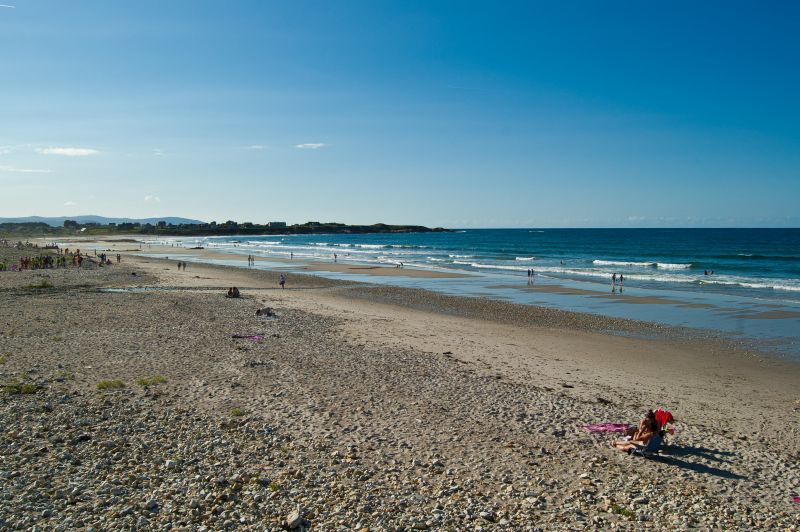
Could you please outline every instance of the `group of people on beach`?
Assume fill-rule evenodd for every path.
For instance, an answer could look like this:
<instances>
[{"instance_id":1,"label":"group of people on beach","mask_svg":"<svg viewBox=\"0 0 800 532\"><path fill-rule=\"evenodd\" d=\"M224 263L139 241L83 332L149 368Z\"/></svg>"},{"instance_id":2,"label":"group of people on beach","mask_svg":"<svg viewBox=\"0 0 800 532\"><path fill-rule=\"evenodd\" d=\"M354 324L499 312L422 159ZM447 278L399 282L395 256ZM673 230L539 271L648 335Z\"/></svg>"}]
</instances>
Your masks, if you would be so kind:
<instances>
[{"instance_id":1,"label":"group of people on beach","mask_svg":"<svg viewBox=\"0 0 800 532\"><path fill-rule=\"evenodd\" d=\"M247 257L248 263L248 267L253 267L255 262L255 258L251 255L248 255L248 259Z\"/></svg>"},{"instance_id":2,"label":"group of people on beach","mask_svg":"<svg viewBox=\"0 0 800 532\"><path fill-rule=\"evenodd\" d=\"M178 269L180 272L181 268L184 272L186 269L186 262L182 261L178 261Z\"/></svg>"},{"instance_id":3,"label":"group of people on beach","mask_svg":"<svg viewBox=\"0 0 800 532\"><path fill-rule=\"evenodd\" d=\"M102 253L98 255L95 250L95 256L99 258L99 265L112 265L112 261L106 253ZM118 252L116 255L116 261L118 265L121 261L121 256Z\"/></svg>"},{"instance_id":4,"label":"group of people on beach","mask_svg":"<svg viewBox=\"0 0 800 532\"><path fill-rule=\"evenodd\" d=\"M55 257L51 255L40 255L38 256L27 256L19 259L19 265L13 264L9 269L4 264L0 264L0 271L4 271L8 269L16 271L46 269L62 267L66 267L66 258L59 256Z\"/></svg>"},{"instance_id":5,"label":"group of people on beach","mask_svg":"<svg viewBox=\"0 0 800 532\"><path fill-rule=\"evenodd\" d=\"M624 276L621 272L618 276L617 273L612 273L612 292L615 292L618 285L620 293L622 293L624 286Z\"/></svg>"},{"instance_id":6,"label":"group of people on beach","mask_svg":"<svg viewBox=\"0 0 800 532\"><path fill-rule=\"evenodd\" d=\"M27 248L38 251L42 249L55 251L55 255L48 253L31 254L19 258L17 263L6 264L5 262L0 262L0 271L19 271L60 268L75 267L81 268L85 260L98 266L109 266L113 264L111 257L107 254L94 252L95 259L87 256L78 249L72 250L66 247L62 249L55 244L50 244L41 249L37 244L24 243L20 242L12 244L5 240L0 243L4 247L13 247L20 251ZM115 257L117 263L121 263L121 256L118 252Z\"/></svg>"},{"instance_id":7,"label":"group of people on beach","mask_svg":"<svg viewBox=\"0 0 800 532\"><path fill-rule=\"evenodd\" d=\"M527 269L528 284L533 284L535 279L535 271L531 268Z\"/></svg>"}]
</instances>

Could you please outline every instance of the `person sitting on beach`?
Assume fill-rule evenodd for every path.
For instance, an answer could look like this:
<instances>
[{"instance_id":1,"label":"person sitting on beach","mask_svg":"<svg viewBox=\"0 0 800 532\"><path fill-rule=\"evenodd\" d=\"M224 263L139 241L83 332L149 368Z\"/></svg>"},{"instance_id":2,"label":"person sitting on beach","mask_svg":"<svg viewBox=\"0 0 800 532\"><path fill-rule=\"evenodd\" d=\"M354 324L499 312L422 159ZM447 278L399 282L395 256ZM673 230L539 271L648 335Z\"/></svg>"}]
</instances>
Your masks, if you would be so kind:
<instances>
[{"instance_id":1,"label":"person sitting on beach","mask_svg":"<svg viewBox=\"0 0 800 532\"><path fill-rule=\"evenodd\" d=\"M236 287L230 287L226 296L226 297L231 298L239 298L240 296L240 292L238 288Z\"/></svg>"},{"instance_id":2,"label":"person sitting on beach","mask_svg":"<svg viewBox=\"0 0 800 532\"><path fill-rule=\"evenodd\" d=\"M645 433L647 428L649 424L656 420L656 416L654 410L649 410L642 419L637 427L630 427L624 432L624 436L629 440L634 439L639 439L640 436Z\"/></svg>"},{"instance_id":3,"label":"person sitting on beach","mask_svg":"<svg viewBox=\"0 0 800 532\"><path fill-rule=\"evenodd\" d=\"M653 411L649 411L632 438L614 441L611 445L620 451L629 453L635 450L649 452L653 452L658 449L663 438L654 413Z\"/></svg>"}]
</instances>

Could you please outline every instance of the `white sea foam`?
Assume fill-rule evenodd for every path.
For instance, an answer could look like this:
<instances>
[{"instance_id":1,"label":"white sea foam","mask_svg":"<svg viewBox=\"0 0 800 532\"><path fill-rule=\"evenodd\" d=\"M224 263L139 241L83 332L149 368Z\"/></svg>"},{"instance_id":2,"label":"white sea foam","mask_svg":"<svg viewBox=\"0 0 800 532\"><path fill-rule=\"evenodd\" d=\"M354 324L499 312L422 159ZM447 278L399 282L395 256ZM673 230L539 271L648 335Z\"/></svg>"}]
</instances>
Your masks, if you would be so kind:
<instances>
[{"instance_id":1,"label":"white sea foam","mask_svg":"<svg viewBox=\"0 0 800 532\"><path fill-rule=\"evenodd\" d=\"M447 255L451 258L455 258L457 259L462 258L460 259L467 258L472 258L475 256L473 255L468 255L452 254Z\"/></svg>"},{"instance_id":2,"label":"white sea foam","mask_svg":"<svg viewBox=\"0 0 800 532\"><path fill-rule=\"evenodd\" d=\"M596 259L592 261L594 265L607 266L617 266L640 267L650 267L655 266L656 263L650 262L643 262L621 261L614 261Z\"/></svg>"},{"instance_id":3,"label":"white sea foam","mask_svg":"<svg viewBox=\"0 0 800 532\"><path fill-rule=\"evenodd\" d=\"M730 286L738 286L746 288L761 289L768 289L784 291L800 292L800 280L774 279L770 279L748 280L732 276L721 276L718 278L708 278L705 275L697 284L704 284Z\"/></svg>"},{"instance_id":4,"label":"white sea foam","mask_svg":"<svg viewBox=\"0 0 800 532\"><path fill-rule=\"evenodd\" d=\"M536 257L515 257L515 260L518 261L532 261L536 259Z\"/></svg>"},{"instance_id":5,"label":"white sea foam","mask_svg":"<svg viewBox=\"0 0 800 532\"><path fill-rule=\"evenodd\" d=\"M518 266L485 264L481 263L471 262L457 261L453 261L454 264L460 264L470 266L474 268L483 269L508 270L513 271L526 271L528 267Z\"/></svg>"},{"instance_id":6,"label":"white sea foam","mask_svg":"<svg viewBox=\"0 0 800 532\"><path fill-rule=\"evenodd\" d=\"M678 263L657 263L657 266L659 269L676 270L688 269L691 268L692 264Z\"/></svg>"}]
</instances>

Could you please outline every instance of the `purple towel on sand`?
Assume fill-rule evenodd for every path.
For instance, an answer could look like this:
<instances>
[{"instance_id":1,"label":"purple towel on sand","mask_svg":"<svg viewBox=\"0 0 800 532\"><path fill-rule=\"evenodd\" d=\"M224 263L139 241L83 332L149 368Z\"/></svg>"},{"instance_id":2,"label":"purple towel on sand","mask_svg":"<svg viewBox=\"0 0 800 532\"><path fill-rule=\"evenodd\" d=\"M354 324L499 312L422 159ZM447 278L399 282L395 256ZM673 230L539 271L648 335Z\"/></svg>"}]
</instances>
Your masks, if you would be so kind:
<instances>
[{"instance_id":1,"label":"purple towel on sand","mask_svg":"<svg viewBox=\"0 0 800 532\"><path fill-rule=\"evenodd\" d=\"M262 335L248 335L234 334L233 333L232 338L240 339L257 340L261 340L265 337Z\"/></svg>"},{"instance_id":2,"label":"purple towel on sand","mask_svg":"<svg viewBox=\"0 0 800 532\"><path fill-rule=\"evenodd\" d=\"M609 432L624 432L629 426L628 424L612 423L601 423L599 424L592 424L584 425L583 428L588 431L596 433Z\"/></svg>"}]
</instances>

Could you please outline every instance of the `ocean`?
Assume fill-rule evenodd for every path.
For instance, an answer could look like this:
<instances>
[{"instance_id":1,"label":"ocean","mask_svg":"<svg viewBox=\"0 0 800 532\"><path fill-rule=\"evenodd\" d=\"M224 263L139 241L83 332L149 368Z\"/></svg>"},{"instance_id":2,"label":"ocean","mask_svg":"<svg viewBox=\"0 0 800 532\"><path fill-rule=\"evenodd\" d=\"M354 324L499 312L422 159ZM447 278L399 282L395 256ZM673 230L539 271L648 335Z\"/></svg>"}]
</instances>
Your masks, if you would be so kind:
<instances>
[{"instance_id":1,"label":"ocean","mask_svg":"<svg viewBox=\"0 0 800 532\"><path fill-rule=\"evenodd\" d=\"M324 276L430 289L453 294L480 296L619 317L628 317L674 325L714 329L759 342L767 347L800 360L800 229L464 229L446 233L286 235L180 238L152 241L168 245L201 246L236 255L252 254L260 259L294 259L293 264L261 262L260 267L300 268L304 261L332 261L334 253L339 263L378 264L464 273L467 277L458 279L382 277L336 272L315 272ZM622 294L612 286L612 274L625 276ZM527 270L534 270L534 291L527 285Z\"/></svg>"}]
</instances>

